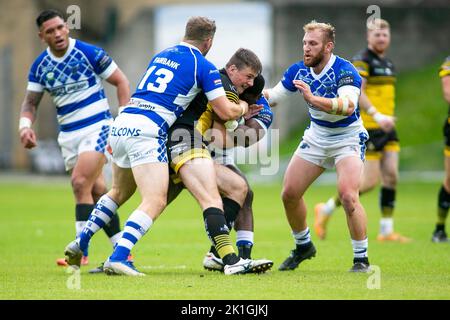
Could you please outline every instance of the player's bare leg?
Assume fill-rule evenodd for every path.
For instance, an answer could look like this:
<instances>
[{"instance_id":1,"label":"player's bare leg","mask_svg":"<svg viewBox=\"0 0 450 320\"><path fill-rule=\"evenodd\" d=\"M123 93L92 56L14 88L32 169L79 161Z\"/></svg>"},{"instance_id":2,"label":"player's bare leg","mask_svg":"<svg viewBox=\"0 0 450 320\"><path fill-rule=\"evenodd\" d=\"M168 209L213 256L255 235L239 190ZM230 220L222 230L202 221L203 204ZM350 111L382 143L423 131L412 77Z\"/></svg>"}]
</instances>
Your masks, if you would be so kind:
<instances>
[{"instance_id":1,"label":"player's bare leg","mask_svg":"<svg viewBox=\"0 0 450 320\"><path fill-rule=\"evenodd\" d=\"M142 199L140 204L129 217L126 223L121 238L118 240L116 248L108 260L104 263L104 269L107 274L119 274L135 276L140 276L144 275L135 268L132 262L127 259L131 250L140 238L149 230L153 223L160 215L166 206L167 198L167 192L169 183L168 166L166 163L147 163L135 166L131 169L133 174L134 180ZM115 195L126 196L127 194L121 193L120 186ZM126 178L130 178L128 174L125 174Z\"/></svg>"},{"instance_id":2,"label":"player's bare leg","mask_svg":"<svg viewBox=\"0 0 450 320\"><path fill-rule=\"evenodd\" d=\"M113 178L111 190L100 198L97 202L89 217L90 223L83 229L78 238L67 245L65 249L65 260L69 265L79 267L81 263L81 252L87 248L90 240L95 233L106 226L116 215L117 208L129 199L135 191L136 185L133 175L132 170L127 168L121 168L113 163L112 168Z\"/></svg>"},{"instance_id":3,"label":"player's bare leg","mask_svg":"<svg viewBox=\"0 0 450 320\"><path fill-rule=\"evenodd\" d=\"M367 228L367 219L365 211L359 200L359 186L363 169L363 162L357 157L345 157L336 163L336 167L338 192L347 218L347 222L351 237L354 256L352 269L349 271L358 272L369 272Z\"/></svg>"},{"instance_id":4,"label":"player's bare leg","mask_svg":"<svg viewBox=\"0 0 450 320\"><path fill-rule=\"evenodd\" d=\"M445 171L445 175L443 183L439 190L438 201L437 220L435 228L433 232L432 238L432 242L439 243L448 243L449 239L446 232L445 227L446 222L448 214L450 201L450 155L449 148L446 146L444 163Z\"/></svg>"},{"instance_id":5,"label":"player's bare leg","mask_svg":"<svg viewBox=\"0 0 450 320\"><path fill-rule=\"evenodd\" d=\"M403 243L407 243L411 241L411 239L400 234L394 231L394 221L393 217L395 205L396 194L396 190L398 179L398 168L399 156L398 152L390 151L385 151L381 160L381 176L382 184L380 198L381 208L380 208L382 216L380 222L380 231L377 240L382 241L391 241Z\"/></svg>"},{"instance_id":6,"label":"player's bare leg","mask_svg":"<svg viewBox=\"0 0 450 320\"><path fill-rule=\"evenodd\" d=\"M248 188L247 182L243 177L224 165L214 163L214 167L216 174L217 184L223 203L223 209L227 225L230 231L233 227L233 226L245 199L247 194ZM203 260L203 267L208 270L213 271L224 271L224 265L220 258L218 253L214 245L210 247Z\"/></svg>"},{"instance_id":7,"label":"player's bare leg","mask_svg":"<svg viewBox=\"0 0 450 320\"><path fill-rule=\"evenodd\" d=\"M186 187L199 203L203 211L203 216L207 233L217 252L224 264L224 270L225 274L253 272L263 272L271 268L273 262L265 259L257 260L244 260L239 258L236 254L231 244L228 227L224 228L227 225L223 210L223 206L217 185L216 173L213 160L206 158L195 158L186 162L180 169L178 173ZM249 270L244 272L245 267Z\"/></svg>"},{"instance_id":8,"label":"player's bare leg","mask_svg":"<svg viewBox=\"0 0 450 320\"><path fill-rule=\"evenodd\" d=\"M342 205L339 195L338 195L323 203L317 203L314 209L315 213L314 222L314 230L318 237L322 240L326 238L327 230L327 226L330 219L332 215L336 208ZM366 160L364 164L363 174L361 179L360 186L359 194L361 195L365 193L370 191L378 185L380 178L381 172L380 165L380 161L378 156L374 156L373 158L366 156Z\"/></svg>"},{"instance_id":9,"label":"player's bare leg","mask_svg":"<svg viewBox=\"0 0 450 320\"><path fill-rule=\"evenodd\" d=\"M94 200L92 194L96 180L98 179L102 172L103 167L106 161L106 156L102 153L94 151L87 151L78 155L77 161L71 173L71 178L72 190L75 198L76 206L75 210L76 216L75 229L76 227L76 238L78 236L85 226L94 205ZM86 266L88 263L88 252L86 247L83 253L81 264ZM56 261L59 266L67 266L66 258L61 258Z\"/></svg>"},{"instance_id":10,"label":"player's bare leg","mask_svg":"<svg viewBox=\"0 0 450 320\"><path fill-rule=\"evenodd\" d=\"M306 207L303 196L308 187L324 172L324 168L318 166L295 155L294 154L285 173L283 185L282 198L286 216L292 231L296 246L291 252L290 256L280 265L279 270L282 271L295 269L303 260L311 258L315 256L316 251L310 237L310 232L306 220Z\"/></svg>"}]
</instances>

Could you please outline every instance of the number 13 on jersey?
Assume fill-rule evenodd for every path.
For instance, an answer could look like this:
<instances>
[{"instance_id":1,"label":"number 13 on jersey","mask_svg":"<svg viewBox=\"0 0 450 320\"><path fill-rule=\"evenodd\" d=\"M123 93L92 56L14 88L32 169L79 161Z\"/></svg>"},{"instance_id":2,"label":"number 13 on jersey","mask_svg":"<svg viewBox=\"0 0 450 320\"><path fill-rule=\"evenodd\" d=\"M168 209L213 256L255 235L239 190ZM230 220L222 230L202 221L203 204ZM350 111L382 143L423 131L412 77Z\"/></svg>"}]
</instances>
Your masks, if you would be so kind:
<instances>
[{"instance_id":1,"label":"number 13 on jersey","mask_svg":"<svg viewBox=\"0 0 450 320\"><path fill-rule=\"evenodd\" d=\"M173 72L165 68L159 68L154 72L157 66L151 66L147 71L138 86L138 90L142 90L147 82L146 90L161 93L163 93L167 89L168 83L172 80L174 76ZM153 74L158 77L152 81L148 81L151 74Z\"/></svg>"}]
</instances>

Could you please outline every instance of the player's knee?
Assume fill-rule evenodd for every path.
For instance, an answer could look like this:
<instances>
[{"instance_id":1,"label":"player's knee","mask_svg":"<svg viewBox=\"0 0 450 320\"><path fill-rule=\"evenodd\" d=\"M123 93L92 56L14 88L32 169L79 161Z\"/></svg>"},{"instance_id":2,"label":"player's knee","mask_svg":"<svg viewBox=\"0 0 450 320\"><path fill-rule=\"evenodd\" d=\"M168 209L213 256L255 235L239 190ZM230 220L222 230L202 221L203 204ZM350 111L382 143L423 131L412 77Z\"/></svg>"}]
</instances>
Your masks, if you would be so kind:
<instances>
[{"instance_id":1,"label":"player's knee","mask_svg":"<svg viewBox=\"0 0 450 320\"><path fill-rule=\"evenodd\" d=\"M247 183L242 177L238 176L236 176L236 178L228 185L226 193L228 198L229 197L238 202L242 205L244 202L247 196L249 188Z\"/></svg>"},{"instance_id":2,"label":"player's knee","mask_svg":"<svg viewBox=\"0 0 450 320\"><path fill-rule=\"evenodd\" d=\"M446 190L450 190L450 171L446 176L444 180L444 185L446 189Z\"/></svg>"},{"instance_id":3,"label":"player's knee","mask_svg":"<svg viewBox=\"0 0 450 320\"><path fill-rule=\"evenodd\" d=\"M72 176L71 181L72 188L75 195L79 195L85 193L89 193L93 190L90 190L91 187L89 179L83 176L79 175L75 176ZM86 189L90 188L89 189L89 190Z\"/></svg>"},{"instance_id":4,"label":"player's knee","mask_svg":"<svg viewBox=\"0 0 450 320\"><path fill-rule=\"evenodd\" d=\"M358 197L356 193L352 191L346 190L340 192L340 199L343 206L347 214L351 213L353 212L355 207L358 200Z\"/></svg>"},{"instance_id":5,"label":"player's knee","mask_svg":"<svg viewBox=\"0 0 450 320\"><path fill-rule=\"evenodd\" d=\"M384 176L383 181L384 179L383 183L384 185L391 188L395 188L397 184L398 180L398 173L396 172L391 172Z\"/></svg>"},{"instance_id":6,"label":"player's knee","mask_svg":"<svg viewBox=\"0 0 450 320\"><path fill-rule=\"evenodd\" d=\"M149 212L155 212L160 213L163 211L167 204L167 199L168 198L160 196L162 197L152 197L151 199L143 198L141 206L145 208L144 211Z\"/></svg>"},{"instance_id":7,"label":"player's knee","mask_svg":"<svg viewBox=\"0 0 450 320\"><path fill-rule=\"evenodd\" d=\"M297 191L292 188L286 187L284 189L283 187L282 195L281 195L283 203L288 204L294 202L292 203L296 203L300 200L301 196Z\"/></svg>"},{"instance_id":8,"label":"player's knee","mask_svg":"<svg viewBox=\"0 0 450 320\"><path fill-rule=\"evenodd\" d=\"M94 200L94 202L97 202L99 198L103 195L108 192L108 191L105 184L101 183L103 184L96 183L92 189L92 196Z\"/></svg>"}]
</instances>

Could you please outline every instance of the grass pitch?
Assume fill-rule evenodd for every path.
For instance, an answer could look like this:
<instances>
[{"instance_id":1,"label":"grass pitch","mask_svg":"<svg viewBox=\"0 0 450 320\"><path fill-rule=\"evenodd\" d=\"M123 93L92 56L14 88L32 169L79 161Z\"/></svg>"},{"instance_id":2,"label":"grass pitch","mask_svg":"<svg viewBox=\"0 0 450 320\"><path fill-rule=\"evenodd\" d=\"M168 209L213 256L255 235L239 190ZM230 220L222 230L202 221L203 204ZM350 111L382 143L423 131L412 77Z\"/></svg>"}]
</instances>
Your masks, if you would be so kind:
<instances>
[{"instance_id":1,"label":"grass pitch","mask_svg":"<svg viewBox=\"0 0 450 320\"><path fill-rule=\"evenodd\" d=\"M304 262L296 271L280 272L276 269L294 247L280 198L281 185L255 186L255 245L252 257L272 259L275 264L272 271L262 275L227 276L203 270L201 261L210 245L204 231L201 210L186 191L167 209L133 250L136 267L147 274L145 278L112 277L88 274L88 270L104 260L111 252L111 245L102 231L93 238L90 250L90 266L82 268L80 276L70 274L63 268L56 266L55 259L62 256L64 247L74 236L74 204L68 180L63 183L0 183L0 299L157 299L242 300L343 299L450 299L450 244L433 244L430 240L436 217L438 183L409 183L399 185L395 223L395 229L414 239L410 244L377 243L375 239L379 224L378 191L361 197L369 217L369 256L372 264L379 267L379 278L369 278L375 274L351 274L347 272L352 262L352 249L342 209L338 210L329 224L328 238L323 242L312 236L318 251L316 258ZM312 225L312 208L316 202L325 200L336 191L333 186L312 186L306 197L309 213L308 222ZM138 202L140 196L135 196L119 210L122 224Z\"/></svg>"}]
</instances>

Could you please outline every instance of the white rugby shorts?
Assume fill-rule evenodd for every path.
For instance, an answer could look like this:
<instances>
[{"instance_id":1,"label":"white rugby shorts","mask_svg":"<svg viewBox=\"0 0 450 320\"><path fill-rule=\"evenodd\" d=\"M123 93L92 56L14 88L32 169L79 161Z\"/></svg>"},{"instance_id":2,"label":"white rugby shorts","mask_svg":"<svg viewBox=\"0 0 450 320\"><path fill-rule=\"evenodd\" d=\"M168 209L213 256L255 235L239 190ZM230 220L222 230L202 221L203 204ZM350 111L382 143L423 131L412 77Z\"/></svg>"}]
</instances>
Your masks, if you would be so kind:
<instances>
[{"instance_id":1,"label":"white rugby shorts","mask_svg":"<svg viewBox=\"0 0 450 320\"><path fill-rule=\"evenodd\" d=\"M95 151L104 154L108 160L108 153L106 149L110 127L113 119L106 119L89 126L78 130L67 132L60 132L57 140L61 150L65 165L66 172L73 169L78 159L78 157L82 152Z\"/></svg>"},{"instance_id":2,"label":"white rugby shorts","mask_svg":"<svg viewBox=\"0 0 450 320\"><path fill-rule=\"evenodd\" d=\"M361 161L365 162L365 154L366 148L365 143L369 137L367 132L365 129L361 129L351 134L332 136L326 139L315 134L313 129L309 128L305 132L301 142L295 152L296 155L325 169L331 169L342 159L348 157L358 157Z\"/></svg>"},{"instance_id":3,"label":"white rugby shorts","mask_svg":"<svg viewBox=\"0 0 450 320\"><path fill-rule=\"evenodd\" d=\"M152 163L167 163L167 154L166 149L167 135L160 135L160 128L152 121L144 115L125 113L121 113L114 121L111 127L110 136L110 144L112 151L112 161L118 166L122 168L131 168L141 164Z\"/></svg>"}]
</instances>

